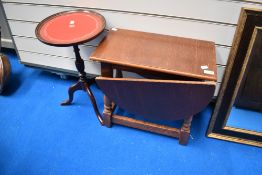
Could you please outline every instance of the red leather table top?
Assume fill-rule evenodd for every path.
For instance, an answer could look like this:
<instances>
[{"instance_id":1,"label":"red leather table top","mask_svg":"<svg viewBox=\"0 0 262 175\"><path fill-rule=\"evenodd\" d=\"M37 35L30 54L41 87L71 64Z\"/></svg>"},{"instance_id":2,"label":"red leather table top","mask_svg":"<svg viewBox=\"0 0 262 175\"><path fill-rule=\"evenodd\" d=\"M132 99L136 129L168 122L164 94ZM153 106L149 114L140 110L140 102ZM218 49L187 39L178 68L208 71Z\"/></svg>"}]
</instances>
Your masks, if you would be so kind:
<instances>
[{"instance_id":1,"label":"red leather table top","mask_svg":"<svg viewBox=\"0 0 262 175\"><path fill-rule=\"evenodd\" d=\"M101 15L91 11L70 11L66 12L62 12L51 16L42 21L38 26L36 30L36 36L43 42L50 45L63 46L67 46L75 44L79 44L88 41L92 39L102 32L105 26L105 20Z\"/></svg>"}]
</instances>

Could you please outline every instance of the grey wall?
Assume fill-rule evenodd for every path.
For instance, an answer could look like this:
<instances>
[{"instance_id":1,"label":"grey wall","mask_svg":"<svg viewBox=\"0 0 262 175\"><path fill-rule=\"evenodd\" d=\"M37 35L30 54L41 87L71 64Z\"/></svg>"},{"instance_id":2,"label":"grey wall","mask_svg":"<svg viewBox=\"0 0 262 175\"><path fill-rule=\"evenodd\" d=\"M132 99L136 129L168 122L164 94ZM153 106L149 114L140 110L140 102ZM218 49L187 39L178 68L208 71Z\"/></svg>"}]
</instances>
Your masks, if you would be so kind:
<instances>
[{"instance_id":1,"label":"grey wall","mask_svg":"<svg viewBox=\"0 0 262 175\"><path fill-rule=\"evenodd\" d=\"M5 18L3 9L1 5L0 6L0 21L1 31L2 37L1 39L2 47L11 48L13 48L12 39L11 40L11 35L7 26L7 22Z\"/></svg>"}]
</instances>

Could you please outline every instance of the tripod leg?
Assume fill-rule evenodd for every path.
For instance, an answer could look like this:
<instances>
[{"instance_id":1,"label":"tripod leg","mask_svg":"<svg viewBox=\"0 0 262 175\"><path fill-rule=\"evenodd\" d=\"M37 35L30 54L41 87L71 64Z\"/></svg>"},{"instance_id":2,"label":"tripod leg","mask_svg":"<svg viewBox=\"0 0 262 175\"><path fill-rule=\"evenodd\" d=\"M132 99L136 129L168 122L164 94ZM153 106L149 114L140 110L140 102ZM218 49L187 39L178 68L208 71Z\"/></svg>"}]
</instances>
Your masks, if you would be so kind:
<instances>
[{"instance_id":1,"label":"tripod leg","mask_svg":"<svg viewBox=\"0 0 262 175\"><path fill-rule=\"evenodd\" d=\"M89 96L93 106L93 108L99 121L101 125L104 125L104 122L102 117L99 111L97 106L96 101L92 92L88 84L86 82L84 85L86 91Z\"/></svg>"},{"instance_id":2,"label":"tripod leg","mask_svg":"<svg viewBox=\"0 0 262 175\"><path fill-rule=\"evenodd\" d=\"M70 105L73 100L73 96L74 92L78 90L82 90L83 88L82 89L82 84L79 80L77 83L73 85L69 88L68 93L69 99L61 103L62 106L69 105Z\"/></svg>"}]
</instances>

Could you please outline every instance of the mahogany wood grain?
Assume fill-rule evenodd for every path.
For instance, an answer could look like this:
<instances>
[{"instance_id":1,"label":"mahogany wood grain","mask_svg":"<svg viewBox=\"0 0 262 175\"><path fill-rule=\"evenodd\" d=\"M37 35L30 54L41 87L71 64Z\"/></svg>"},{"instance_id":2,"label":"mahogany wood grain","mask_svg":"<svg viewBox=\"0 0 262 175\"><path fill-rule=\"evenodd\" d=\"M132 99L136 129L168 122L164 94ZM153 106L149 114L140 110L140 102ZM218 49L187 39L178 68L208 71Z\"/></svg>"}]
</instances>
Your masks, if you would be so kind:
<instances>
[{"instance_id":1,"label":"mahogany wood grain","mask_svg":"<svg viewBox=\"0 0 262 175\"><path fill-rule=\"evenodd\" d=\"M118 124L119 124L130 127L143 130L149 131L151 132L160 134L173 137L179 137L180 130L176 128L166 126L143 121L130 118L117 115L112 115L112 119L113 123Z\"/></svg>"},{"instance_id":2,"label":"mahogany wood grain","mask_svg":"<svg viewBox=\"0 0 262 175\"><path fill-rule=\"evenodd\" d=\"M115 30L110 30L108 34L96 50L91 54L90 59L92 60L109 63L116 65L122 65L138 69L161 72L163 73L179 75L186 77L197 78L205 80L211 80L216 81L216 70L215 47L213 42L192 39L179 37L156 34L143 32L133 31L122 29ZM207 65L208 69L214 72L214 75L205 74L201 67Z\"/></svg>"},{"instance_id":3,"label":"mahogany wood grain","mask_svg":"<svg viewBox=\"0 0 262 175\"><path fill-rule=\"evenodd\" d=\"M9 79L10 79L11 69L11 67L8 59L4 54L3 56L0 52L0 93L4 90L7 84Z\"/></svg>"},{"instance_id":4,"label":"mahogany wood grain","mask_svg":"<svg viewBox=\"0 0 262 175\"><path fill-rule=\"evenodd\" d=\"M111 127L112 125L112 119L113 107L112 102L105 94L104 96L104 108L103 113L104 121L104 125L107 127ZM113 69L111 64L103 63L101 63L101 75L104 77L113 77Z\"/></svg>"},{"instance_id":5,"label":"mahogany wood grain","mask_svg":"<svg viewBox=\"0 0 262 175\"><path fill-rule=\"evenodd\" d=\"M193 117L194 116L189 116L191 117L185 118L183 125L180 130L179 137L179 143L183 145L187 145L189 136L190 136L190 130L191 124Z\"/></svg>"},{"instance_id":6,"label":"mahogany wood grain","mask_svg":"<svg viewBox=\"0 0 262 175\"><path fill-rule=\"evenodd\" d=\"M215 82L204 82L186 81L164 80L142 79L120 78L113 78L97 77L96 81L98 85L107 97L112 101L113 101L120 107L135 115L141 115L146 118L162 120L169 120L173 121L181 119L185 119L186 117L191 116L199 112L205 108L212 98L214 92L215 86Z\"/></svg>"},{"instance_id":7,"label":"mahogany wood grain","mask_svg":"<svg viewBox=\"0 0 262 175\"><path fill-rule=\"evenodd\" d=\"M1 53L1 26L0 27L0 94L3 91L7 84L10 78L11 70L11 66L7 57Z\"/></svg>"},{"instance_id":8,"label":"mahogany wood grain","mask_svg":"<svg viewBox=\"0 0 262 175\"><path fill-rule=\"evenodd\" d=\"M97 61L101 62L101 71L102 77L95 78L97 83L104 93L104 111L103 113L105 126L111 127L113 123L119 124L160 134L166 135L179 138L179 143L185 145L187 144L190 132L190 127L193 116L204 108L212 98L215 88L216 75L217 75L215 59L215 50L214 43L210 42L171 36L120 29L112 29L107 36L91 55L91 60ZM116 115L113 112L116 105L131 113L143 116L146 118L158 120L173 120L185 119L181 128L174 128ZM139 79L123 78L121 70L137 73L147 79ZM206 74L200 66L205 66L210 74ZM116 77L113 79L113 70L116 69Z\"/></svg>"}]
</instances>

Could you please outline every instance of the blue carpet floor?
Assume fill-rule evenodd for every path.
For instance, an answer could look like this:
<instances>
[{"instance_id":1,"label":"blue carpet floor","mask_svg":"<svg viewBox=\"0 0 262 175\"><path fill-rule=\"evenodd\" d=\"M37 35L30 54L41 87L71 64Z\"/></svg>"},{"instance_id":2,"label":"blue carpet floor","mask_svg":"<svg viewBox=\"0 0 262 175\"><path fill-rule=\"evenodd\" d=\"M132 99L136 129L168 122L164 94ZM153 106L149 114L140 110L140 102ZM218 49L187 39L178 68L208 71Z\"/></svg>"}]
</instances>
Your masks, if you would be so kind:
<instances>
[{"instance_id":1,"label":"blue carpet floor","mask_svg":"<svg viewBox=\"0 0 262 175\"><path fill-rule=\"evenodd\" d=\"M207 138L205 134L211 114L212 107L208 107L194 118L192 125L192 131L188 146L181 146L176 139L115 125L111 128L101 127L95 116L90 102L85 93L80 91L75 94L75 100L72 106L62 107L58 104L67 97L67 88L77 80L73 79L64 80L53 74L21 65L14 54L8 52L12 67L12 78L7 90L4 94L0 95L0 175L76 175L89 174L122 175L135 174L148 175L161 174L165 175L172 174L206 174L219 175L226 174L233 175L246 174L253 175L262 173L262 149L255 147ZM102 93L94 84L92 87L101 111L103 106Z\"/></svg>"},{"instance_id":2,"label":"blue carpet floor","mask_svg":"<svg viewBox=\"0 0 262 175\"><path fill-rule=\"evenodd\" d=\"M240 128L262 132L262 113L257 111L244 109L245 108L239 108L233 107L231 111L230 116L227 122L227 126L235 127Z\"/></svg>"}]
</instances>

